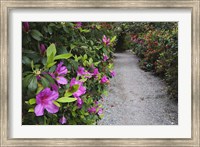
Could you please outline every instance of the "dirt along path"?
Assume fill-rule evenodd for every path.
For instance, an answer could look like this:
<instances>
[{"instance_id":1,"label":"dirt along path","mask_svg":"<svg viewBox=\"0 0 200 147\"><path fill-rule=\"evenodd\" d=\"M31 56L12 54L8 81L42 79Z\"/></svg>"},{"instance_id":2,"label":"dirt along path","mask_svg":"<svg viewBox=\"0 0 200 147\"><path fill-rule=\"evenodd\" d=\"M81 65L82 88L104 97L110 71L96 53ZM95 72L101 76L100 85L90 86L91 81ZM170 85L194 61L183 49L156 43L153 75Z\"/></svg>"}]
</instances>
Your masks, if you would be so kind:
<instances>
[{"instance_id":1,"label":"dirt along path","mask_svg":"<svg viewBox=\"0 0 200 147\"><path fill-rule=\"evenodd\" d=\"M141 70L138 64L138 58L130 52L127 51L122 53L115 53L115 57L114 61L116 76L111 80L109 88L108 96L104 98L103 104L104 108L104 118L98 122L98 125L174 125L178 124L178 107L176 102L169 98L165 84L159 77L155 77L152 73Z\"/></svg>"}]
</instances>

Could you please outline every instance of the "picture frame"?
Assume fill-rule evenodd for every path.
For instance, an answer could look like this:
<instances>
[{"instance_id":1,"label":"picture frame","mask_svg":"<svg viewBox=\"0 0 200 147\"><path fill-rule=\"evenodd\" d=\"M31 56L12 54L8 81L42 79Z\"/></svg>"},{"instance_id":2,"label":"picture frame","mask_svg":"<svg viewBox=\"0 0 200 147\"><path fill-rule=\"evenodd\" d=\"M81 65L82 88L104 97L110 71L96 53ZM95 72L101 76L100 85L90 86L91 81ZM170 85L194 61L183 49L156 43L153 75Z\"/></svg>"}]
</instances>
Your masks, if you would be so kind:
<instances>
[{"instance_id":1,"label":"picture frame","mask_svg":"<svg viewBox=\"0 0 200 147\"><path fill-rule=\"evenodd\" d=\"M199 42L200 34L199 30L200 22L200 0L188 1L161 1L163 0L155 1L95 1L59 1L61 0L53 1L49 0L45 1L30 1L32 0L25 1L15 0L9 1L5 0L1 0L1 52L0 56L1 64L0 68L1 74L0 73L1 88L0 86L1 92L0 98L1 104L1 128L0 126L1 134L1 146L67 146L199 146L200 144L199 137L200 139L200 106L199 93L200 95L199 86L200 77L199 72L199 60L200 40ZM14 139L10 138L8 133L11 128L10 128L8 124L9 120L8 114L9 108L9 98L10 92L8 88L9 84L9 67L10 67L8 59L9 55L9 34L8 36L9 28L8 30L9 11L10 9L25 8L38 8L43 8L106 8L137 8L139 9L146 8L150 9L155 8L165 8L169 9L174 8L180 9L184 8L188 8L192 9L192 63L192 79L191 77L192 85L191 89L192 91L192 137L189 139L183 139L179 138L171 139L148 139L126 138L106 139L100 138L90 139L92 138L76 139L54 139L50 138L46 139L37 139L33 138L29 139Z\"/></svg>"}]
</instances>

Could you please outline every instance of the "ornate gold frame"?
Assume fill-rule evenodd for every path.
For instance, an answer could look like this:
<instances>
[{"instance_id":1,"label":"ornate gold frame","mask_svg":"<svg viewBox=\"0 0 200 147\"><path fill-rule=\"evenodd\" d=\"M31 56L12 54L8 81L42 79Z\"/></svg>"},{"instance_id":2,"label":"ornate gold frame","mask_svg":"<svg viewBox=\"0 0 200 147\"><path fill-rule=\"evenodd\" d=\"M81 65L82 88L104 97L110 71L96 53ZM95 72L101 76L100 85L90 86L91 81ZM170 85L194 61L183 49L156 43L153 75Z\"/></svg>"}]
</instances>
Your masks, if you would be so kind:
<instances>
[{"instance_id":1,"label":"ornate gold frame","mask_svg":"<svg viewBox=\"0 0 200 147\"><path fill-rule=\"evenodd\" d=\"M160 0L154 1L137 1L131 0L127 1L123 0L117 1L77 1L43 0L28 0L24 1L18 0L0 0L1 10L1 31L0 70L0 79L1 83L0 90L0 115L1 113L0 122L0 128L1 132L0 136L1 140L0 145L3 146L69 146L200 146L200 84L200 61L199 63L200 55L200 29L199 31L200 23L200 0L188 0L164 1ZM103 7L112 8L176 8L178 9L183 8L192 8L192 74L192 116L192 139L126 139L103 139L99 138L95 139L12 139L8 137L8 97L9 93L8 84L9 77L8 76L9 64L8 57L9 55L8 50L9 46L8 41L8 18L9 10L15 8L43 8L97 8Z\"/></svg>"}]
</instances>

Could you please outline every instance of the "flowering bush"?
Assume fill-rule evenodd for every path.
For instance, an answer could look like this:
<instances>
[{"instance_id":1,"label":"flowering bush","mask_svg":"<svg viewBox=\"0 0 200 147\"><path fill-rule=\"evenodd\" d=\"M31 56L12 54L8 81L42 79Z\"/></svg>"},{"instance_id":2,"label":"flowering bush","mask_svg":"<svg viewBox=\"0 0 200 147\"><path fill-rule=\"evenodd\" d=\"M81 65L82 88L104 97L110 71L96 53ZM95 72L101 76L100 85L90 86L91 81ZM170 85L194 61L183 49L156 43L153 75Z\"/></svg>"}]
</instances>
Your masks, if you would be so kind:
<instances>
[{"instance_id":1,"label":"flowering bush","mask_svg":"<svg viewBox=\"0 0 200 147\"><path fill-rule=\"evenodd\" d=\"M155 23L154 25L151 23L143 25L144 29L148 31L141 33L142 32L138 33L131 34L132 46L134 52L137 56L141 58L140 63L140 67L145 70L148 71L152 71L156 74L165 79L165 80L169 86L168 88L171 95L176 98L178 97L178 27L177 23Z\"/></svg>"},{"instance_id":2,"label":"flowering bush","mask_svg":"<svg viewBox=\"0 0 200 147\"><path fill-rule=\"evenodd\" d=\"M85 23L78 22L74 23L66 22L22 22L22 35L23 39L22 46L22 73L23 84L22 91L22 124L29 125L53 125L64 124L73 125L96 124L97 121L103 117L103 106L97 102L102 98L102 95L107 93L106 88L109 83L109 79L116 75L113 69L112 56L114 49L113 47L116 42L116 34L113 30L115 26L111 23Z\"/></svg>"}]
</instances>

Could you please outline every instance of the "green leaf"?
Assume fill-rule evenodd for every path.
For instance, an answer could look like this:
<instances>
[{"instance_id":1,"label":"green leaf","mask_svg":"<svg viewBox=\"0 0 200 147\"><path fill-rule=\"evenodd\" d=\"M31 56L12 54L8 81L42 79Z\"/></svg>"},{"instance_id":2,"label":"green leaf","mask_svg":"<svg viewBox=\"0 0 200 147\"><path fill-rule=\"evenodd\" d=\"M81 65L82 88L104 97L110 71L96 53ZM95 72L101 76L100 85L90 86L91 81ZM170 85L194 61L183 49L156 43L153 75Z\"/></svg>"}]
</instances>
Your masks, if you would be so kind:
<instances>
[{"instance_id":1,"label":"green leaf","mask_svg":"<svg viewBox=\"0 0 200 147\"><path fill-rule=\"evenodd\" d=\"M91 64L93 63L93 59L91 57L89 60L90 65Z\"/></svg>"},{"instance_id":2,"label":"green leaf","mask_svg":"<svg viewBox=\"0 0 200 147\"><path fill-rule=\"evenodd\" d=\"M90 30L80 28L80 32L86 33L90 32Z\"/></svg>"},{"instance_id":3,"label":"green leaf","mask_svg":"<svg viewBox=\"0 0 200 147\"><path fill-rule=\"evenodd\" d=\"M37 30L31 30L31 35L35 40L40 41L42 40L43 35Z\"/></svg>"},{"instance_id":4,"label":"green leaf","mask_svg":"<svg viewBox=\"0 0 200 147\"><path fill-rule=\"evenodd\" d=\"M55 65L53 66L49 69L49 72L53 73L55 71L56 67Z\"/></svg>"},{"instance_id":5,"label":"green leaf","mask_svg":"<svg viewBox=\"0 0 200 147\"><path fill-rule=\"evenodd\" d=\"M58 107L62 106L56 101L53 101L54 104Z\"/></svg>"},{"instance_id":6,"label":"green leaf","mask_svg":"<svg viewBox=\"0 0 200 147\"><path fill-rule=\"evenodd\" d=\"M76 98L62 97L56 100L57 102L64 103L73 102L77 100Z\"/></svg>"},{"instance_id":7,"label":"green leaf","mask_svg":"<svg viewBox=\"0 0 200 147\"><path fill-rule=\"evenodd\" d=\"M104 48L102 49L105 54L107 54L107 52L106 48Z\"/></svg>"},{"instance_id":8,"label":"green leaf","mask_svg":"<svg viewBox=\"0 0 200 147\"><path fill-rule=\"evenodd\" d=\"M53 31L51 27L49 25L48 27L48 31L50 35L51 35Z\"/></svg>"},{"instance_id":9,"label":"green leaf","mask_svg":"<svg viewBox=\"0 0 200 147\"><path fill-rule=\"evenodd\" d=\"M33 76L35 75L32 74L30 74L26 76L23 80L23 86L26 87L29 85L31 81Z\"/></svg>"},{"instance_id":10,"label":"green leaf","mask_svg":"<svg viewBox=\"0 0 200 147\"><path fill-rule=\"evenodd\" d=\"M31 108L27 111L30 112L34 112L34 108Z\"/></svg>"},{"instance_id":11,"label":"green leaf","mask_svg":"<svg viewBox=\"0 0 200 147\"><path fill-rule=\"evenodd\" d=\"M55 56L54 59L55 60L63 59L67 59L73 56L71 55L73 54L68 53L67 54L63 54Z\"/></svg>"},{"instance_id":12,"label":"green leaf","mask_svg":"<svg viewBox=\"0 0 200 147\"><path fill-rule=\"evenodd\" d=\"M68 89L64 95L66 97L70 96L79 89L79 85L77 84L74 85Z\"/></svg>"},{"instance_id":13,"label":"green leaf","mask_svg":"<svg viewBox=\"0 0 200 147\"><path fill-rule=\"evenodd\" d=\"M71 44L70 45L70 49L74 49L76 46L77 45Z\"/></svg>"},{"instance_id":14,"label":"green leaf","mask_svg":"<svg viewBox=\"0 0 200 147\"><path fill-rule=\"evenodd\" d=\"M89 62L86 60L83 62L84 67L85 66L87 66Z\"/></svg>"},{"instance_id":15,"label":"green leaf","mask_svg":"<svg viewBox=\"0 0 200 147\"><path fill-rule=\"evenodd\" d=\"M28 99L30 100L28 101L30 105L36 104L36 99L34 98L30 98L32 99Z\"/></svg>"},{"instance_id":16,"label":"green leaf","mask_svg":"<svg viewBox=\"0 0 200 147\"><path fill-rule=\"evenodd\" d=\"M22 58L22 63L28 66L30 66L31 62L31 61L28 57L24 56Z\"/></svg>"},{"instance_id":17,"label":"green leaf","mask_svg":"<svg viewBox=\"0 0 200 147\"><path fill-rule=\"evenodd\" d=\"M54 54L52 53L51 55L47 57L47 65L54 62Z\"/></svg>"},{"instance_id":18,"label":"green leaf","mask_svg":"<svg viewBox=\"0 0 200 147\"><path fill-rule=\"evenodd\" d=\"M32 71L34 68L34 63L32 59L31 64Z\"/></svg>"},{"instance_id":19,"label":"green leaf","mask_svg":"<svg viewBox=\"0 0 200 147\"><path fill-rule=\"evenodd\" d=\"M88 49L88 47L86 46L81 46L82 49Z\"/></svg>"},{"instance_id":20,"label":"green leaf","mask_svg":"<svg viewBox=\"0 0 200 147\"><path fill-rule=\"evenodd\" d=\"M88 58L87 54L84 54L83 58L86 60Z\"/></svg>"},{"instance_id":21,"label":"green leaf","mask_svg":"<svg viewBox=\"0 0 200 147\"><path fill-rule=\"evenodd\" d=\"M55 82L53 78L48 74L43 74L46 79L51 83L54 84Z\"/></svg>"},{"instance_id":22,"label":"green leaf","mask_svg":"<svg viewBox=\"0 0 200 147\"><path fill-rule=\"evenodd\" d=\"M74 57L74 58L76 62L78 62L78 58L76 54Z\"/></svg>"},{"instance_id":23,"label":"green leaf","mask_svg":"<svg viewBox=\"0 0 200 147\"><path fill-rule=\"evenodd\" d=\"M37 88L37 80L36 76L33 76L31 80L29 86L28 84L28 88L32 91L35 91Z\"/></svg>"},{"instance_id":24,"label":"green leaf","mask_svg":"<svg viewBox=\"0 0 200 147\"><path fill-rule=\"evenodd\" d=\"M116 36L112 37L112 39L110 41L111 43L115 41L116 40Z\"/></svg>"},{"instance_id":25,"label":"green leaf","mask_svg":"<svg viewBox=\"0 0 200 147\"><path fill-rule=\"evenodd\" d=\"M49 82L46 78L42 77L41 78L41 82L44 88L45 87L49 87Z\"/></svg>"},{"instance_id":26,"label":"green leaf","mask_svg":"<svg viewBox=\"0 0 200 147\"><path fill-rule=\"evenodd\" d=\"M57 62L52 62L54 63L49 63L47 66L47 68L49 68L55 65Z\"/></svg>"},{"instance_id":27,"label":"green leaf","mask_svg":"<svg viewBox=\"0 0 200 147\"><path fill-rule=\"evenodd\" d=\"M42 86L38 86L38 88L36 92L36 94L37 94L45 88Z\"/></svg>"},{"instance_id":28,"label":"green leaf","mask_svg":"<svg viewBox=\"0 0 200 147\"><path fill-rule=\"evenodd\" d=\"M56 52L56 49L55 44L51 44L47 49L46 54L47 52L47 57L49 57L53 52L53 56L55 56Z\"/></svg>"},{"instance_id":29,"label":"green leaf","mask_svg":"<svg viewBox=\"0 0 200 147\"><path fill-rule=\"evenodd\" d=\"M100 61L96 62L93 64L96 66L100 63L102 62Z\"/></svg>"}]
</instances>

